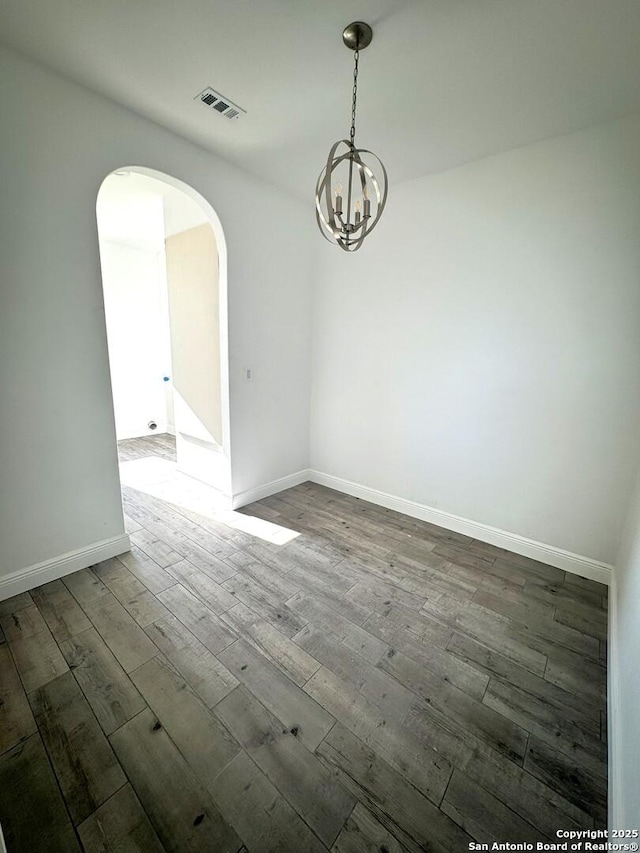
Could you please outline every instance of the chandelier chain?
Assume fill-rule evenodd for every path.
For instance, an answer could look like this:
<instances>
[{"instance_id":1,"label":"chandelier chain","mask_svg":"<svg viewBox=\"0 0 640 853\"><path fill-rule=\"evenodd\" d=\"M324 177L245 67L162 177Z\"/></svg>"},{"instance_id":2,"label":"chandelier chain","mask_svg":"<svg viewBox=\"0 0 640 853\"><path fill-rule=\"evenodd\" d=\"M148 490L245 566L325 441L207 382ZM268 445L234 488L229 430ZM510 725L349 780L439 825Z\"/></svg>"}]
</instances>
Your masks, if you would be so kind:
<instances>
[{"instance_id":1,"label":"chandelier chain","mask_svg":"<svg viewBox=\"0 0 640 853\"><path fill-rule=\"evenodd\" d=\"M360 50L365 49L371 42L374 33L369 25L360 21L355 21L343 30L343 41L346 47L353 52L354 60L352 83L351 124L348 138L344 137L333 144L316 184L315 203L317 224L324 237L345 251L352 252L359 249L365 239L377 225L386 205L388 184L387 173L382 161L370 150L357 148L355 143L359 60Z\"/></svg>"},{"instance_id":2,"label":"chandelier chain","mask_svg":"<svg viewBox=\"0 0 640 853\"><path fill-rule=\"evenodd\" d=\"M356 49L354 53L353 93L352 100L352 118L350 132L350 140L352 148L353 148L355 140L356 111L357 97L357 82L358 74L359 54L359 50Z\"/></svg>"}]
</instances>

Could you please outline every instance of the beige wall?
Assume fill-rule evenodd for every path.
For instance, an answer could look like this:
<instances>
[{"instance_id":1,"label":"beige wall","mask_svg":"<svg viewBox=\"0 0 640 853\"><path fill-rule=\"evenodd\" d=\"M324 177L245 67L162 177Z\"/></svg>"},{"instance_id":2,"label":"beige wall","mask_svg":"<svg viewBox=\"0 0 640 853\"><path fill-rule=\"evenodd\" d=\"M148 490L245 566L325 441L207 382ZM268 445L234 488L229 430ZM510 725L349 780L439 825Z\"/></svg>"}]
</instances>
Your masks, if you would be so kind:
<instances>
[{"instance_id":1,"label":"beige wall","mask_svg":"<svg viewBox=\"0 0 640 853\"><path fill-rule=\"evenodd\" d=\"M202 441L222 444L219 320L218 255L213 230L208 223L171 236L166 239L167 281L168 285L176 432Z\"/></svg>"}]
</instances>

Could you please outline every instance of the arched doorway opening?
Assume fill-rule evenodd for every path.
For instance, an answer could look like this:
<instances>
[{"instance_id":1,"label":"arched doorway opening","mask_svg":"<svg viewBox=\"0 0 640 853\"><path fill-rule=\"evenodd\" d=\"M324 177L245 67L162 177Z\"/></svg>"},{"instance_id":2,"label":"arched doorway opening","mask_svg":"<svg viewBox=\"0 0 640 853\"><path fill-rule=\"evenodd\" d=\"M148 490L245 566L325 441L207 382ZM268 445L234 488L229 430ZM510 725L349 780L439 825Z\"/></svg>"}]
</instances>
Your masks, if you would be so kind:
<instances>
[{"instance_id":1,"label":"arched doorway opening","mask_svg":"<svg viewBox=\"0 0 640 853\"><path fill-rule=\"evenodd\" d=\"M96 206L116 433L122 460L142 458L144 446L156 448L154 469L148 459L146 465L129 466L128 475L165 481L174 470L181 478L183 492L185 475L216 490L220 509L229 503L231 493L226 244L221 223L209 202L190 186L170 176L145 167L129 166L117 169L105 178L99 190Z\"/></svg>"}]
</instances>

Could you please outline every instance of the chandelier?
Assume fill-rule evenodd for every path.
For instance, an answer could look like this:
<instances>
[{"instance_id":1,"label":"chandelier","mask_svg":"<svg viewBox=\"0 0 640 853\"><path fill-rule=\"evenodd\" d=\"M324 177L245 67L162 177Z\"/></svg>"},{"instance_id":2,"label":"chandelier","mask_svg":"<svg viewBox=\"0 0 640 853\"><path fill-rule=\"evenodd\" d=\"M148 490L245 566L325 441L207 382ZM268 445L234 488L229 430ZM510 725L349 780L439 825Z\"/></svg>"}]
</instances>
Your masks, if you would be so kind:
<instances>
[{"instance_id":1,"label":"chandelier","mask_svg":"<svg viewBox=\"0 0 640 853\"><path fill-rule=\"evenodd\" d=\"M387 194L387 173L381 160L370 151L356 147L355 134L359 53L371 43L373 36L372 28L364 22L355 22L344 28L343 43L354 52L354 63L351 125L349 139L338 140L330 149L326 164L319 176L316 187L316 218L320 229L325 238L346 251L356 251L378 222L386 204ZM372 166L378 173L377 177Z\"/></svg>"}]
</instances>

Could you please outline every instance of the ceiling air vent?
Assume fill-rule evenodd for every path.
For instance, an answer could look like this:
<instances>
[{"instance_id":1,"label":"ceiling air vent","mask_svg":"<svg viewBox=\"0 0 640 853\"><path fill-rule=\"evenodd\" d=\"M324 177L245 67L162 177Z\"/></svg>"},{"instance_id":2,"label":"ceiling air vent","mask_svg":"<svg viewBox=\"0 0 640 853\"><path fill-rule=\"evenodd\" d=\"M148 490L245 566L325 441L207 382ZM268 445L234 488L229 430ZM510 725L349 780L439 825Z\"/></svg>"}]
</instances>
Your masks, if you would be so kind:
<instances>
[{"instance_id":1,"label":"ceiling air vent","mask_svg":"<svg viewBox=\"0 0 640 853\"><path fill-rule=\"evenodd\" d=\"M238 119L241 115L246 115L246 111L212 88L208 87L196 96L194 100L198 100L205 106L230 120Z\"/></svg>"}]
</instances>

